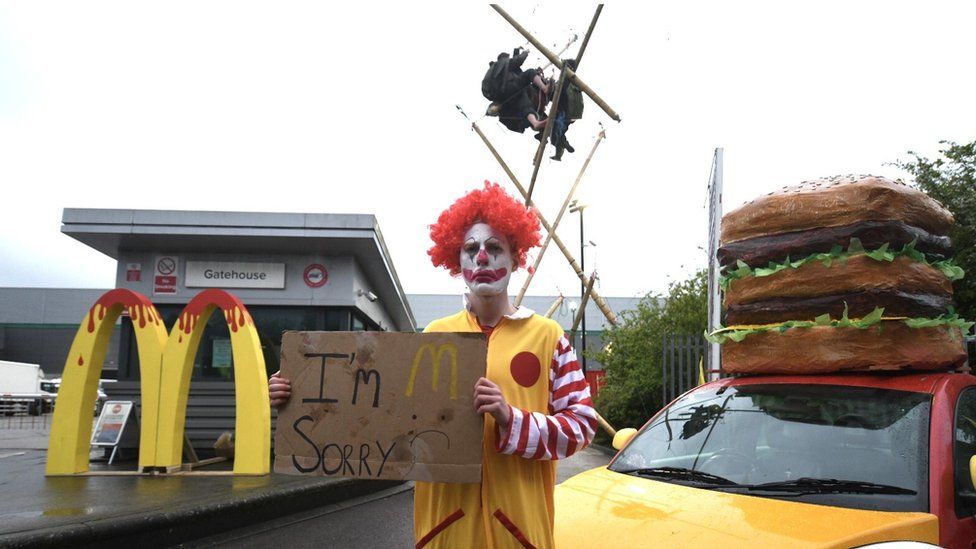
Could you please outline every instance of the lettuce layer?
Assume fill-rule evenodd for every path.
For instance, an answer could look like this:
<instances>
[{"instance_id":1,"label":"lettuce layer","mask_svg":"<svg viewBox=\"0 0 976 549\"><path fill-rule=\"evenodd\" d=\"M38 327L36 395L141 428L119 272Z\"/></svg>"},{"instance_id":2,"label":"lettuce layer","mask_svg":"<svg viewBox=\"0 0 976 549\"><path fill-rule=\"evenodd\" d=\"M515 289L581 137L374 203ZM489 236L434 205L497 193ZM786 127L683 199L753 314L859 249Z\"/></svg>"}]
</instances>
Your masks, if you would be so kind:
<instances>
[{"instance_id":1,"label":"lettuce layer","mask_svg":"<svg viewBox=\"0 0 976 549\"><path fill-rule=\"evenodd\" d=\"M736 268L728 270L720 279L720 284L723 290L727 290L732 281L752 276L759 277L769 276L787 269L796 269L811 261L820 261L828 268L835 261L843 264L851 257L857 255L864 255L877 261L893 262L898 256L907 256L916 261L923 262L939 270L950 280L958 280L963 278L965 274L964 270L954 263L952 259L930 262L923 253L915 250L915 240L903 246L901 250L895 251L890 250L888 243L875 250L869 251L865 250L860 240L855 237L850 240L850 246L845 250L840 245L835 245L830 252L812 254L802 259L791 261L788 256L783 262L770 262L767 267L751 268L741 260L737 261Z\"/></svg>"},{"instance_id":2,"label":"lettuce layer","mask_svg":"<svg viewBox=\"0 0 976 549\"><path fill-rule=\"evenodd\" d=\"M866 316L855 319L848 318L848 312L846 306L840 319L832 319L829 314L820 315L812 321L789 321L775 324L723 327L711 333L704 333L706 340L714 343L723 344L730 340L734 342L740 342L752 334L774 331L780 333L792 328L807 328L819 326L827 326L841 328L849 328L866 329L883 321L901 321L911 328L929 328L942 326L959 328L966 335L975 323L963 319L953 312L932 318L883 317L884 308L876 308Z\"/></svg>"}]
</instances>

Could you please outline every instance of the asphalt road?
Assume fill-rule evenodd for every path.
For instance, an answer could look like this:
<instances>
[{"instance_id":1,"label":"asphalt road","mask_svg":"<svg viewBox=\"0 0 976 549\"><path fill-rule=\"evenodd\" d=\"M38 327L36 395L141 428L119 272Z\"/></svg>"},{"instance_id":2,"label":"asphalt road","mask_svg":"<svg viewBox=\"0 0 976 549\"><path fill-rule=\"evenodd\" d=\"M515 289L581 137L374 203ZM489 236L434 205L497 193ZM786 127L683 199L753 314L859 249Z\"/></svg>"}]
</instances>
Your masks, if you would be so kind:
<instances>
[{"instance_id":1,"label":"asphalt road","mask_svg":"<svg viewBox=\"0 0 976 549\"><path fill-rule=\"evenodd\" d=\"M279 546L294 549L306 547L340 547L353 549L364 547L410 547L414 543L412 525L412 482L382 492L278 519L231 531L183 545L183 547L224 547L261 548ZM587 448L568 459L559 462L557 470L557 484L578 473L608 463L611 456L597 449Z\"/></svg>"}]
</instances>

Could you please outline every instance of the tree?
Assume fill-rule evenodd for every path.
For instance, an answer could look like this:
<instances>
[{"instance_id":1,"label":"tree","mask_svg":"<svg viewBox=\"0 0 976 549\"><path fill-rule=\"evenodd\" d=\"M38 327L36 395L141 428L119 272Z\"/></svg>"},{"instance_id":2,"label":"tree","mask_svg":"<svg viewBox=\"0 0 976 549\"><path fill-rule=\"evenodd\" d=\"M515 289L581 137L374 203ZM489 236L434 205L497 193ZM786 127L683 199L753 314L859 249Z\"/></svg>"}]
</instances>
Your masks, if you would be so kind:
<instances>
[{"instance_id":1,"label":"tree","mask_svg":"<svg viewBox=\"0 0 976 549\"><path fill-rule=\"evenodd\" d=\"M912 174L918 188L943 204L955 216L955 224L950 231L956 263L966 271L966 277L954 282L954 300L960 316L970 320L976 319L976 142L960 145L951 141L941 141L940 157L932 160L912 151L907 152L913 159L909 161L896 161L894 165Z\"/></svg>"},{"instance_id":2,"label":"tree","mask_svg":"<svg viewBox=\"0 0 976 549\"><path fill-rule=\"evenodd\" d=\"M637 308L622 312L619 324L603 334L605 345L601 351L587 353L590 358L600 361L604 366L606 383L597 396L596 405L601 414L613 425L618 427L639 427L663 406L661 391L661 380L663 349L663 335L668 334L701 335L707 328L707 271L701 270L688 280L670 284L667 297L648 294L638 303Z\"/></svg>"}]
</instances>

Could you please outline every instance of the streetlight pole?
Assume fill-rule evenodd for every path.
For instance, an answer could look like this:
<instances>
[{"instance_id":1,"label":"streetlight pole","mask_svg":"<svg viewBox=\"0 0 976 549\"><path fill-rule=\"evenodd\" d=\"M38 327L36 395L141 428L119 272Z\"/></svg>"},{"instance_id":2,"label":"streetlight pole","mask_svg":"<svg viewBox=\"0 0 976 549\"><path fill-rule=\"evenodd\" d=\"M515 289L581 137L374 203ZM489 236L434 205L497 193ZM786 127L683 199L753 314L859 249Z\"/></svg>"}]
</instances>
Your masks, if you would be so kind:
<instances>
[{"instance_id":1,"label":"streetlight pole","mask_svg":"<svg viewBox=\"0 0 976 549\"><path fill-rule=\"evenodd\" d=\"M584 376L587 370L586 365L586 327L585 304L586 285L581 282L581 304L584 308L581 318L581 328L580 363ZM585 273L585 250L584 223L583 210L588 206L574 199L571 203L570 212L579 213L580 219L580 268Z\"/></svg>"}]
</instances>

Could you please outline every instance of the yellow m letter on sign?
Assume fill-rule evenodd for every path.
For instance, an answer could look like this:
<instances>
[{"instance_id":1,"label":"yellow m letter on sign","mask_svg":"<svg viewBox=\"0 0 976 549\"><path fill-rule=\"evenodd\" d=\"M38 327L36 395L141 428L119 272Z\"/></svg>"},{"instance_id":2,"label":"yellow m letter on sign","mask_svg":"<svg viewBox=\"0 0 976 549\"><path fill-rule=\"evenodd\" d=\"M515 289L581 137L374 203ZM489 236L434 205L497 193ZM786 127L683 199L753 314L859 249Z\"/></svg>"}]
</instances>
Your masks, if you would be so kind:
<instances>
[{"instance_id":1,"label":"yellow m letter on sign","mask_svg":"<svg viewBox=\"0 0 976 549\"><path fill-rule=\"evenodd\" d=\"M458 369L457 360L457 346L447 343L435 348L434 344L423 344L416 352L413 359L410 374L404 396L412 396L416 377L418 369L422 362L425 355L429 353L432 363L432 378L431 387L435 393L438 387L440 368L443 354L447 354L450 361L450 399L457 400Z\"/></svg>"},{"instance_id":2,"label":"yellow m letter on sign","mask_svg":"<svg viewBox=\"0 0 976 549\"><path fill-rule=\"evenodd\" d=\"M213 311L220 307L230 330L235 372L236 412L236 455L234 465L234 474L268 474L270 466L270 414L266 369L254 323L244 305L234 296L222 290L207 290L195 296L184 309L168 338L158 312L144 295L118 288L103 295L90 310L77 332L66 362L52 424L46 472L50 475L76 474L88 471L89 453L92 424L91 416L108 341L119 314L126 309L132 320L139 353L141 405L139 464L141 470L160 468L171 470L180 467L187 400L194 358L204 329Z\"/></svg>"}]
</instances>

